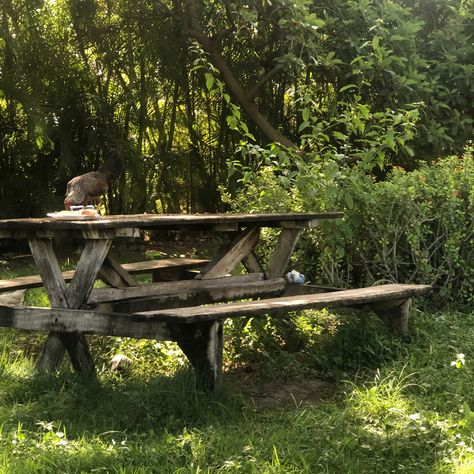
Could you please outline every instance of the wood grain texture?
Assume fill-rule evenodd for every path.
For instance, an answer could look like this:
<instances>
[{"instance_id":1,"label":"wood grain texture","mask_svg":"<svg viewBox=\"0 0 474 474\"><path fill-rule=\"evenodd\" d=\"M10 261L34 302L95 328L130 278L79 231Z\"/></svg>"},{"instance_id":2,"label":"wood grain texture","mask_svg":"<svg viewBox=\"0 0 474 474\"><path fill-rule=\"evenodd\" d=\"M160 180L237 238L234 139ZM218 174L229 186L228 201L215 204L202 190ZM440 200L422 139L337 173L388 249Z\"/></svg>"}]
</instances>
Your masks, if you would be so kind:
<instances>
[{"instance_id":1,"label":"wood grain texture","mask_svg":"<svg viewBox=\"0 0 474 474\"><path fill-rule=\"evenodd\" d=\"M170 259L148 260L139 262L125 263L120 266L128 273L133 275L136 274L150 273L157 270L175 269L184 270L202 267L210 261L203 259L181 258L174 258ZM0 291L11 291L17 289L23 289L34 288L43 286L42 280L40 275L32 275L30 276L25 276L8 279L4 279L0 280ZM69 282L74 275L75 270L61 272L65 282Z\"/></svg>"},{"instance_id":2,"label":"wood grain texture","mask_svg":"<svg viewBox=\"0 0 474 474\"><path fill-rule=\"evenodd\" d=\"M256 253L253 251L252 252L247 255L247 256L243 258L242 262L244 266L249 273L264 272L263 267L259 258Z\"/></svg>"},{"instance_id":3,"label":"wood grain texture","mask_svg":"<svg viewBox=\"0 0 474 474\"><path fill-rule=\"evenodd\" d=\"M206 321L217 321L228 318L258 316L266 314L275 315L303 309L359 305L378 303L378 310L392 310L410 297L425 294L431 291L431 287L426 285L412 285L392 284L368 288L341 291L327 294L302 295L293 297L283 297L245 302L217 304L210 306L189 307L129 314L102 312L83 309L81 310L54 308L43 308L0 306L0 326L42 331L67 332L79 331L87 333L142 338L163 339L172 337L167 323L180 324L200 323Z\"/></svg>"},{"instance_id":4,"label":"wood grain texture","mask_svg":"<svg viewBox=\"0 0 474 474\"><path fill-rule=\"evenodd\" d=\"M257 273L255 274L248 274L231 277L227 277L204 280L188 280L172 282L162 282L146 284L135 287L125 288L107 288L93 289L88 300L88 304L96 304L111 301L118 301L132 298L155 297L171 294L178 294L182 292L198 291L202 291L213 288L224 288L225 286L237 283L243 284L256 282L264 279L263 273Z\"/></svg>"},{"instance_id":5,"label":"wood grain texture","mask_svg":"<svg viewBox=\"0 0 474 474\"><path fill-rule=\"evenodd\" d=\"M136 283L132 275L126 271L114 257L109 252L103 262L98 275L101 280L110 286L115 287L123 287L136 286Z\"/></svg>"},{"instance_id":6,"label":"wood grain texture","mask_svg":"<svg viewBox=\"0 0 474 474\"><path fill-rule=\"evenodd\" d=\"M205 230L217 225L222 227L222 231L249 226L272 227L281 227L282 223L293 222L300 223L322 220L342 218L344 214L340 212L323 212L319 213L282 213L260 214L189 214L159 215L151 214L129 215L115 215L105 216L99 219L87 221L63 221L52 218L22 219L8 219L0 220L0 236L11 236L15 237L14 232L31 232L68 230L79 231L106 229L156 229L169 230L186 228L187 229ZM112 238L105 234L100 238Z\"/></svg>"},{"instance_id":7,"label":"wood grain texture","mask_svg":"<svg viewBox=\"0 0 474 474\"><path fill-rule=\"evenodd\" d=\"M65 296L66 286L61 270L53 248L52 241L48 239L30 239L29 244L36 266L39 272L52 307L69 307Z\"/></svg>"},{"instance_id":8,"label":"wood grain texture","mask_svg":"<svg viewBox=\"0 0 474 474\"><path fill-rule=\"evenodd\" d=\"M222 377L223 351L223 324L219 321L208 321L208 322L189 324L191 325L181 325L179 329L175 334L175 339L178 344L196 371L199 384L210 390L214 390L220 386Z\"/></svg>"},{"instance_id":9,"label":"wood grain texture","mask_svg":"<svg viewBox=\"0 0 474 474\"><path fill-rule=\"evenodd\" d=\"M112 240L108 239L90 240L86 241L77 265L76 271L66 291L67 300L69 308L78 308L86 301L98 276L102 264L106 257L111 245Z\"/></svg>"},{"instance_id":10,"label":"wood grain texture","mask_svg":"<svg viewBox=\"0 0 474 474\"><path fill-rule=\"evenodd\" d=\"M90 334L154 339L161 340L173 340L166 322L155 319L148 319L140 316L136 317L130 314L104 313L96 311L71 309L0 306L0 326L46 332L61 333L75 333L79 332Z\"/></svg>"},{"instance_id":11,"label":"wood grain texture","mask_svg":"<svg viewBox=\"0 0 474 474\"><path fill-rule=\"evenodd\" d=\"M286 270L291 257L302 230L297 228L283 228L278 239L275 249L270 258L266 275L268 279L282 277Z\"/></svg>"},{"instance_id":12,"label":"wood grain texture","mask_svg":"<svg viewBox=\"0 0 474 474\"><path fill-rule=\"evenodd\" d=\"M211 261L201 272L196 278L199 279L207 279L221 277L231 273L234 268L238 264L247 256L251 253L259 239L260 227L249 227L243 232L235 237L228 247L221 251L218 256L211 260Z\"/></svg>"},{"instance_id":13,"label":"wood grain texture","mask_svg":"<svg viewBox=\"0 0 474 474\"><path fill-rule=\"evenodd\" d=\"M176 321L191 322L207 320L218 320L243 316L256 316L264 314L275 314L313 308L317 308L360 305L373 303L377 301L403 300L413 296L425 294L431 291L432 287L428 285L390 284L365 288L339 291L328 293L292 296L231 303L218 304L207 306L191 307L136 313L148 317L155 317L169 321Z\"/></svg>"},{"instance_id":14,"label":"wood grain texture","mask_svg":"<svg viewBox=\"0 0 474 474\"><path fill-rule=\"evenodd\" d=\"M110 311L122 313L131 313L147 311L158 309L174 308L186 306L193 306L212 303L252 298L267 298L282 295L285 289L286 283L284 279L275 279L254 282L238 283L227 283L226 285L212 286L208 286L204 285L200 287L184 291L176 291L158 296L153 296L142 298L123 300L111 302L109 306ZM102 308L99 303L98 309Z\"/></svg>"},{"instance_id":15,"label":"wood grain texture","mask_svg":"<svg viewBox=\"0 0 474 474\"><path fill-rule=\"evenodd\" d=\"M400 335L408 334L408 323L412 301L410 297L404 300L392 300L388 302L374 302L371 306L374 311L384 322L391 332Z\"/></svg>"}]
</instances>

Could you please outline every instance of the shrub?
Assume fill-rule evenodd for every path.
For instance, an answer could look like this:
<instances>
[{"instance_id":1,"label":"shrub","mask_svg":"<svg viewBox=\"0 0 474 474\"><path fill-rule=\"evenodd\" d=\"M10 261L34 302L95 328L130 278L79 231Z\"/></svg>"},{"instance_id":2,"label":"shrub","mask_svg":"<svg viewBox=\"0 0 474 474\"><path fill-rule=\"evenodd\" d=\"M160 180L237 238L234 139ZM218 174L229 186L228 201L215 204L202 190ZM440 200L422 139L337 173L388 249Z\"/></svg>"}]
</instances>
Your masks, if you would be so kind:
<instances>
[{"instance_id":1,"label":"shrub","mask_svg":"<svg viewBox=\"0 0 474 474\"><path fill-rule=\"evenodd\" d=\"M343 286L356 286L369 285L381 280L397 282L421 282L434 285L438 300L468 304L474 300L474 161L470 150L463 155L447 157L408 173L401 167L394 167L384 181L379 181L361 167L349 168L341 166L335 161L305 163L303 158L286 163L276 158L255 172L245 171L242 188L232 203L235 211L308 211L341 210L346 213L343 220L322 222L313 232L304 232L294 264L314 282Z\"/></svg>"}]
</instances>

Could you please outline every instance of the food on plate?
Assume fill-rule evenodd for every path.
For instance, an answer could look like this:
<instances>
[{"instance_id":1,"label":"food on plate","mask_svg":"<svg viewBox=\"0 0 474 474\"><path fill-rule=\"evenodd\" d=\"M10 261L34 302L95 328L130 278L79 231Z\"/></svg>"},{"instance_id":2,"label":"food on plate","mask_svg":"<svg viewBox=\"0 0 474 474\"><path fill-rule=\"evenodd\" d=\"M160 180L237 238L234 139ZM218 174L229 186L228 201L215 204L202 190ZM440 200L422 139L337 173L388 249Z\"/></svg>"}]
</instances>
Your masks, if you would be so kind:
<instances>
[{"instance_id":1,"label":"food on plate","mask_svg":"<svg viewBox=\"0 0 474 474\"><path fill-rule=\"evenodd\" d=\"M96 209L90 208L82 208L75 210L62 210L58 212L50 213L47 214L48 217L67 219L75 219L96 218L101 216Z\"/></svg>"}]
</instances>

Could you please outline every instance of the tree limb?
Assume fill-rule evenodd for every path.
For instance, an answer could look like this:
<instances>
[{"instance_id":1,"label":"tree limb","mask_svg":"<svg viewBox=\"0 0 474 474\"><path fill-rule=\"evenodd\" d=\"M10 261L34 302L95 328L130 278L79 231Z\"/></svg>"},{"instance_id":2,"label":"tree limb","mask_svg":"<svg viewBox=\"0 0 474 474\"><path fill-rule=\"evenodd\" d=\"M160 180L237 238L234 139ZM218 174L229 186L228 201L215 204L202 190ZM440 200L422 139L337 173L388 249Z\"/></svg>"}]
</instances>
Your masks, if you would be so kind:
<instances>
[{"instance_id":1,"label":"tree limb","mask_svg":"<svg viewBox=\"0 0 474 474\"><path fill-rule=\"evenodd\" d=\"M297 148L297 145L279 132L258 109L252 100L255 93L253 88L250 96L242 87L219 50L217 42L210 38L203 32L198 19L195 2L192 0L186 0L184 14L182 19L184 24L183 33L197 40L203 48L210 56L213 63L219 70L225 83L232 93L237 101L242 107L252 121L270 141L280 143L286 147ZM274 76L279 71L275 71L270 78ZM264 78L257 85L260 87ZM266 81L270 80L267 77Z\"/></svg>"},{"instance_id":2,"label":"tree limb","mask_svg":"<svg viewBox=\"0 0 474 474\"><path fill-rule=\"evenodd\" d=\"M247 93L247 99L249 100L253 100L257 94L260 88L268 82L279 72L283 69L283 65L281 64L277 64L277 65L265 74L261 78L254 87L251 88Z\"/></svg>"}]
</instances>

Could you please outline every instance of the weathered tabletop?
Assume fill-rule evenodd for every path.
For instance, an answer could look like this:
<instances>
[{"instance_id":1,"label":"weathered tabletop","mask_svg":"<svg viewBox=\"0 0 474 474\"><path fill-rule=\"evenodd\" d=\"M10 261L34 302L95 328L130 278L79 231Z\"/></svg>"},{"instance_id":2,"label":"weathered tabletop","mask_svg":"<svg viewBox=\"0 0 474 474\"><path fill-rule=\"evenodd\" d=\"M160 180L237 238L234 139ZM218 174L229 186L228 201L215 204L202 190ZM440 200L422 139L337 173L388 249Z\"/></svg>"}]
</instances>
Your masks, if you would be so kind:
<instances>
[{"instance_id":1,"label":"weathered tabletop","mask_svg":"<svg viewBox=\"0 0 474 474\"><path fill-rule=\"evenodd\" d=\"M90 220L65 220L54 218L36 218L0 220L0 237L23 238L33 235L47 235L62 231L69 231L77 233L84 233L86 238L95 231L100 235L106 235L108 230L110 236L133 236L133 229L190 230L237 230L242 227L252 226L269 227L311 227L313 223L320 220L335 219L343 216L342 212L323 212L319 213L285 213L251 214L174 214L162 215L148 214L126 215L112 215Z\"/></svg>"},{"instance_id":2,"label":"weathered tabletop","mask_svg":"<svg viewBox=\"0 0 474 474\"><path fill-rule=\"evenodd\" d=\"M131 314L139 308L149 310L218 301L266 296L280 292L284 283L282 279L300 234L305 229L313 227L319 220L336 219L344 215L339 212L314 213L230 214L113 215L91 220L62 220L55 218L16 219L0 220L0 238L27 239L39 273L51 304L51 315L58 330L50 333L37 367L42 370L56 369L67 350L75 370L88 370L94 366L80 322L63 332L61 324L61 313L66 317L67 311L81 309L85 318L94 314L89 308L104 301L115 304L111 310ZM141 230L177 230L223 232L229 237L229 244L212 256L209 264L191 282L179 281L139 286L133 278L109 253L113 241L117 238L140 236ZM222 326L220 320L206 326L189 324L184 331L181 324L169 325L163 335L177 341L195 367L203 361L201 352L196 347L214 337L217 346L222 345ZM69 285L65 281L57 258L55 245L60 245L63 238L80 240L82 249L75 273ZM261 263L254 251L262 227L281 228L280 235L265 267ZM14 317L7 307L4 311L5 321L15 328L15 321L30 317L35 310L31 308L15 308ZM229 274L241 261L249 274L230 278ZM104 280L111 288L91 291L97 278ZM145 337L146 325L141 325L135 337ZM88 324L89 332L94 332L93 324ZM218 347L214 353L222 353ZM133 297L133 308L129 306Z\"/></svg>"}]
</instances>

